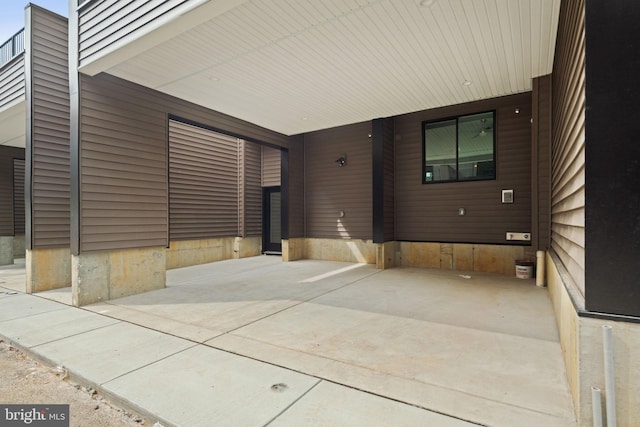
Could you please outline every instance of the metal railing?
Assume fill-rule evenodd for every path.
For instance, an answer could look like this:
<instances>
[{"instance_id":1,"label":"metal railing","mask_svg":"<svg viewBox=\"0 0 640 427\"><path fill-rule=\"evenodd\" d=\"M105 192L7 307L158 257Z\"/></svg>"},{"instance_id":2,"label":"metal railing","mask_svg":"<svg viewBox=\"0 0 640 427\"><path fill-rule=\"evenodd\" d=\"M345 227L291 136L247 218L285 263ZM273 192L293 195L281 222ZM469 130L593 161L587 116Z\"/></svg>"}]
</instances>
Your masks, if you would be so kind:
<instances>
[{"instance_id":1,"label":"metal railing","mask_svg":"<svg viewBox=\"0 0 640 427\"><path fill-rule=\"evenodd\" d=\"M10 61L15 57L22 53L25 49L24 42L24 28L14 35L7 41L0 46L0 68Z\"/></svg>"}]
</instances>

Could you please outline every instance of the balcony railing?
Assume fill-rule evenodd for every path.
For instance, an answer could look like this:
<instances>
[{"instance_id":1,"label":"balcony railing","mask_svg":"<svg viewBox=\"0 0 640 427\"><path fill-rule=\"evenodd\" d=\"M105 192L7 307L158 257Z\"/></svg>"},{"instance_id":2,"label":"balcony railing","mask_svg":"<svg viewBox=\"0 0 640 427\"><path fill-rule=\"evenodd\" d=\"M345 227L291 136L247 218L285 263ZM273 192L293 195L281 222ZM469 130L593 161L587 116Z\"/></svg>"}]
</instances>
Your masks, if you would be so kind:
<instances>
[{"instance_id":1,"label":"balcony railing","mask_svg":"<svg viewBox=\"0 0 640 427\"><path fill-rule=\"evenodd\" d=\"M24 52L25 48L24 43L24 29L22 29L13 36L7 41L0 46L0 68L10 61L15 57Z\"/></svg>"}]
</instances>

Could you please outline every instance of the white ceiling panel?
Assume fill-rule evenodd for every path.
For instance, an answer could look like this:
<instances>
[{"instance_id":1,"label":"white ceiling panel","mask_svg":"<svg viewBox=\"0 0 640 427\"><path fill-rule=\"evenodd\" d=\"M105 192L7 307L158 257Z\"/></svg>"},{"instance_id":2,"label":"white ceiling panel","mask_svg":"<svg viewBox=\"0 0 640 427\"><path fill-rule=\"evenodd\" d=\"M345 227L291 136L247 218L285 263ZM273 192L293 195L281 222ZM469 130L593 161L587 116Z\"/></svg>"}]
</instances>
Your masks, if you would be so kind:
<instances>
[{"instance_id":1,"label":"white ceiling panel","mask_svg":"<svg viewBox=\"0 0 640 427\"><path fill-rule=\"evenodd\" d=\"M24 100L23 100L0 112L0 145L25 148L26 142L26 105Z\"/></svg>"},{"instance_id":2,"label":"white ceiling panel","mask_svg":"<svg viewBox=\"0 0 640 427\"><path fill-rule=\"evenodd\" d=\"M268 1L248 1L110 68L106 72L289 135L340 125L531 90L531 78L551 73L560 0L313 0L272 0Z\"/></svg>"}]
</instances>

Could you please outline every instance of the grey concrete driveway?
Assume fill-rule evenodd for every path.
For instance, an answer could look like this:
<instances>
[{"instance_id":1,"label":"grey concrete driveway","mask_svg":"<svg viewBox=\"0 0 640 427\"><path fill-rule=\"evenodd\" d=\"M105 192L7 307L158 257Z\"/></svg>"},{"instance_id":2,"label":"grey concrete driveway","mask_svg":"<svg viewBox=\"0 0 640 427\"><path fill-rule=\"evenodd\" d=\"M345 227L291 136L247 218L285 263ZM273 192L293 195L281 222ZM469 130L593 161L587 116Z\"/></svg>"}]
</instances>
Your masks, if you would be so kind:
<instances>
[{"instance_id":1,"label":"grey concrete driveway","mask_svg":"<svg viewBox=\"0 0 640 427\"><path fill-rule=\"evenodd\" d=\"M488 274L402 268L381 271L370 265L305 260L283 264L278 258L265 256L183 268L167 272L168 288L76 309L59 304L44 313L64 324L62 310L89 316L84 322L91 327L44 342L33 337L26 347L92 381L106 392L169 423L180 425L411 425L460 426L476 424L498 426L573 426L575 420L551 304L546 289L536 287L533 281ZM3 321L0 315L0 335L27 339L24 325ZM40 295L65 300L64 290Z\"/></svg>"}]
</instances>

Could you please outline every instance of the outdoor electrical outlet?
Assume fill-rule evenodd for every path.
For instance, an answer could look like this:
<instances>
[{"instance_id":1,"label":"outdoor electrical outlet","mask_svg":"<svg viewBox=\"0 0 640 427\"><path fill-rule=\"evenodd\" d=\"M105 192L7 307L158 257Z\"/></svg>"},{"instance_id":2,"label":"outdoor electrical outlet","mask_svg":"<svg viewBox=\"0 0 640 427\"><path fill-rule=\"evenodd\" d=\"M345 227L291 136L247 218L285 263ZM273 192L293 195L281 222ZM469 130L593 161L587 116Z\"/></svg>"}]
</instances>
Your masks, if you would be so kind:
<instances>
[{"instance_id":1,"label":"outdoor electrical outlet","mask_svg":"<svg viewBox=\"0 0 640 427\"><path fill-rule=\"evenodd\" d=\"M507 232L506 235L506 240L521 241L530 241L531 239L531 234L529 233L511 232Z\"/></svg>"}]
</instances>

